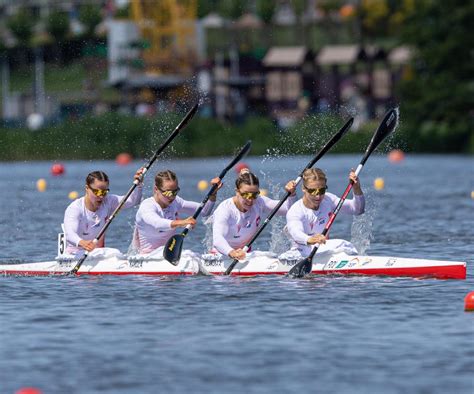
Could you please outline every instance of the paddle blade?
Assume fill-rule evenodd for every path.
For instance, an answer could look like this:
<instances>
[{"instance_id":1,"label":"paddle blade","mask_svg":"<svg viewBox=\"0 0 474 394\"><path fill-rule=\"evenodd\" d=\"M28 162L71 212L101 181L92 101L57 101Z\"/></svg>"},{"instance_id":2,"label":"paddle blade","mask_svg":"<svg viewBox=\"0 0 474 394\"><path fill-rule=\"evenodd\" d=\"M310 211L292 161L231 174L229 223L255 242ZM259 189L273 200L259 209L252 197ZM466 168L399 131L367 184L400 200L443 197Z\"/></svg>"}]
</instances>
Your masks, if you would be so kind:
<instances>
[{"instance_id":1,"label":"paddle blade","mask_svg":"<svg viewBox=\"0 0 474 394\"><path fill-rule=\"evenodd\" d=\"M236 265L239 261L240 260L234 259L224 273L224 275L230 275L232 271Z\"/></svg>"},{"instance_id":2,"label":"paddle blade","mask_svg":"<svg viewBox=\"0 0 474 394\"><path fill-rule=\"evenodd\" d=\"M172 264L176 266L179 262L181 256L184 238L183 234L176 234L169 238L169 239L165 245L163 251L163 255L166 260Z\"/></svg>"},{"instance_id":3,"label":"paddle blade","mask_svg":"<svg viewBox=\"0 0 474 394\"><path fill-rule=\"evenodd\" d=\"M182 120L176 127L176 130L180 130L184 128L194 116L196 113L198 109L199 105L199 103L196 103L188 112Z\"/></svg>"},{"instance_id":4,"label":"paddle blade","mask_svg":"<svg viewBox=\"0 0 474 394\"><path fill-rule=\"evenodd\" d=\"M377 129L373 136L371 140L364 156L361 162L362 165L364 165L370 155L378 146L383 140L395 130L398 125L399 121L399 108L393 108L387 112L384 118Z\"/></svg>"},{"instance_id":5,"label":"paddle blade","mask_svg":"<svg viewBox=\"0 0 474 394\"><path fill-rule=\"evenodd\" d=\"M291 269L288 274L291 278L300 278L305 276L311 273L312 267L312 262L310 258L306 258L302 260L301 260L296 264Z\"/></svg>"}]
</instances>

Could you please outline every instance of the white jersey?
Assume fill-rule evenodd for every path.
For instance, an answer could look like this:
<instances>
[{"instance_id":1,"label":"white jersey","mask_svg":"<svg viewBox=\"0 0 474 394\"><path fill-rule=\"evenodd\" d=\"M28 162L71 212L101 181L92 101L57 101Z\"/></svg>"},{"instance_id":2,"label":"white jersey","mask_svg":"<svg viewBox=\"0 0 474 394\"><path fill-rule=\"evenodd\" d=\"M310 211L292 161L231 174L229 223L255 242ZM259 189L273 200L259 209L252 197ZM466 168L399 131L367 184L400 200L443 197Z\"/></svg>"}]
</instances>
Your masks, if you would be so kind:
<instances>
[{"instance_id":1,"label":"white jersey","mask_svg":"<svg viewBox=\"0 0 474 394\"><path fill-rule=\"evenodd\" d=\"M185 200L177 196L171 204L167 208L162 208L155 199L154 197L147 198L141 204L136 215L136 230L135 239L139 252L144 254L149 253L161 246L165 245L168 240L175 232L171 227L171 222L180 218L177 216L181 214L187 217L193 215L199 207L200 203ZM209 216L214 206L215 202L208 200L202 211L203 216Z\"/></svg>"},{"instance_id":2,"label":"white jersey","mask_svg":"<svg viewBox=\"0 0 474 394\"><path fill-rule=\"evenodd\" d=\"M234 249L245 247L246 244L256 232L261 222L266 216L262 218L263 215L272 211L279 202L278 200L274 200L264 196L259 196L251 207L247 212L243 212L238 209L233 201L233 197L225 200L218 206L213 216L213 245L216 250L222 254L227 255ZM296 195L288 198L276 213L280 215L285 215L290 207L296 199Z\"/></svg>"},{"instance_id":3,"label":"white jersey","mask_svg":"<svg viewBox=\"0 0 474 394\"><path fill-rule=\"evenodd\" d=\"M77 246L81 240L94 240L100 231L119 204L123 197L112 194L107 194L102 201L97 211L93 212L87 209L85 205L85 197L82 197L72 202L67 208L64 215L64 229L65 235L67 242L66 253L74 254L83 249ZM122 207L129 208L139 204L142 196L142 186L138 185Z\"/></svg>"},{"instance_id":4,"label":"white jersey","mask_svg":"<svg viewBox=\"0 0 474 394\"><path fill-rule=\"evenodd\" d=\"M305 206L302 199L298 200L289 210L286 216L287 220L287 224L286 228L291 238L300 252L305 256L309 254L312 248L307 242L310 237L316 234L321 234L331 215L340 200L337 196L331 193L326 193L317 210L311 209ZM357 215L364 213L365 207L365 197L354 195L354 198L350 200L345 200L341 208L340 213L344 213L348 214Z\"/></svg>"}]
</instances>

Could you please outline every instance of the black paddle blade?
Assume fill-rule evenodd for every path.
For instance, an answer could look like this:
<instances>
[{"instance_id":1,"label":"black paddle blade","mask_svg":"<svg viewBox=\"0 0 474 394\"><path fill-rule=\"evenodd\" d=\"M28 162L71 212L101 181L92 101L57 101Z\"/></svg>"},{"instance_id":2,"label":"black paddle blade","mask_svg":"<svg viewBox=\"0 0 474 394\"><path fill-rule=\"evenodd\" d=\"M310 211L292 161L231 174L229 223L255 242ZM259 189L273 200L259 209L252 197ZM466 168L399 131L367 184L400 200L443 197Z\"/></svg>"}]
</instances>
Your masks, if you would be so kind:
<instances>
[{"instance_id":1,"label":"black paddle blade","mask_svg":"<svg viewBox=\"0 0 474 394\"><path fill-rule=\"evenodd\" d=\"M199 105L199 103L196 103L188 112L182 120L176 127L176 131L177 130L184 128L194 116L196 113L198 109Z\"/></svg>"},{"instance_id":2,"label":"black paddle blade","mask_svg":"<svg viewBox=\"0 0 474 394\"><path fill-rule=\"evenodd\" d=\"M222 179L228 171L244 157L248 153L250 149L252 144L251 140L248 140L246 144L244 145L240 151L228 165L221 173L218 177Z\"/></svg>"},{"instance_id":3,"label":"black paddle blade","mask_svg":"<svg viewBox=\"0 0 474 394\"><path fill-rule=\"evenodd\" d=\"M179 262L181 256L184 238L183 234L176 234L169 238L169 239L165 245L163 251L163 255L166 260L172 264L176 266Z\"/></svg>"},{"instance_id":4,"label":"black paddle blade","mask_svg":"<svg viewBox=\"0 0 474 394\"><path fill-rule=\"evenodd\" d=\"M399 121L399 112L398 108L393 108L387 112L384 118L377 129L373 136L371 140L364 156L361 162L362 165L364 165L370 155L386 137L394 131L398 125Z\"/></svg>"},{"instance_id":5,"label":"black paddle blade","mask_svg":"<svg viewBox=\"0 0 474 394\"><path fill-rule=\"evenodd\" d=\"M292 267L288 274L291 278L300 278L305 276L311 273L312 267L312 262L310 258L306 258L300 261Z\"/></svg>"}]
</instances>

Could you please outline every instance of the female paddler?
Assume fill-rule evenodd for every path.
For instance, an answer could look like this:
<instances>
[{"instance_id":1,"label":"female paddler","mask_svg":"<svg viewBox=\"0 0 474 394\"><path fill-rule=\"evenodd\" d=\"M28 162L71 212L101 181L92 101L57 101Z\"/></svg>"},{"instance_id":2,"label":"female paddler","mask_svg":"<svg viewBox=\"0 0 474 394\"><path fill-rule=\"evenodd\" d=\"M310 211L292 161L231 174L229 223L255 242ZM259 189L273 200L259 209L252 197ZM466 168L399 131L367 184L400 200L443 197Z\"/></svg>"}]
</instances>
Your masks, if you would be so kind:
<instances>
[{"instance_id":1,"label":"female paddler","mask_svg":"<svg viewBox=\"0 0 474 394\"><path fill-rule=\"evenodd\" d=\"M286 216L287 220L287 230L296 247L303 257L307 257L310 253L313 245L326 243L327 237L321 234L332 213L340 200L336 195L327 192L327 181L325 173L321 169L315 168L311 168L304 171L302 179L303 181L302 187L303 193L303 197L294 204L289 210ZM353 190L354 198L350 200L345 200L341 208L341 212L354 215L359 215L365 212L365 198L362 191L359 179L353 170L349 173L349 178L353 183Z\"/></svg>"},{"instance_id":2,"label":"female paddler","mask_svg":"<svg viewBox=\"0 0 474 394\"><path fill-rule=\"evenodd\" d=\"M242 249L255 233L257 230L261 221L265 219L264 215L269 213L280 202L260 195L259 184L258 178L246 168L241 170L235 183L236 187L234 196L220 203L213 216L213 245L215 250L220 253L231 258L240 260L245 259L246 253ZM294 181L289 181L284 189L292 194L276 214L285 215L292 204L296 199L296 185Z\"/></svg>"},{"instance_id":3,"label":"female paddler","mask_svg":"<svg viewBox=\"0 0 474 394\"><path fill-rule=\"evenodd\" d=\"M123 197L115 194L109 194L109 179L106 173L99 171L95 171L87 174L85 185L85 195L74 201L67 207L64 217L64 230L67 244L65 252L73 255L85 250L89 252L98 247L104 247L104 237L102 237L96 245L93 241L96 237L110 216L119 205ZM142 197L142 185L141 181L143 168L141 168L134 174L134 179L140 182L124 204L123 207L128 208L138 205Z\"/></svg>"},{"instance_id":4,"label":"female paddler","mask_svg":"<svg viewBox=\"0 0 474 394\"><path fill-rule=\"evenodd\" d=\"M156 174L153 195L153 196L146 199L141 203L136 215L134 241L135 246L140 254L147 254L164 245L174 233L177 227L196 226L196 221L192 216L199 206L199 203L186 200L178 196L180 190L177 175L172 171L166 170ZM204 217L209 216L214 208L217 191L223 186L219 178L213 178L210 183L219 185L215 192L208 200L202 211ZM180 220L179 215L188 216Z\"/></svg>"}]
</instances>

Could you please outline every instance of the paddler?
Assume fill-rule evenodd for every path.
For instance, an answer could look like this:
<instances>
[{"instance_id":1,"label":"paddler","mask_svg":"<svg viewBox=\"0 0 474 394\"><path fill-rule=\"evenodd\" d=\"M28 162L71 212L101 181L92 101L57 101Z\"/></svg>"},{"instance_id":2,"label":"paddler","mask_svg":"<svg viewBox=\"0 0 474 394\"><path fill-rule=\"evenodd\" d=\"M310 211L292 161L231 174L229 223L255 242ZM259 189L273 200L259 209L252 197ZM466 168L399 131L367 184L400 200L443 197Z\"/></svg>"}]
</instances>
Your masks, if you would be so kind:
<instances>
[{"instance_id":1,"label":"paddler","mask_svg":"<svg viewBox=\"0 0 474 394\"><path fill-rule=\"evenodd\" d=\"M64 229L67 243L66 248L66 253L71 254L76 254L82 250L91 251L97 247L104 247L104 238L102 237L96 245L93 241L107 221L110 216L119 205L123 197L115 194L109 194L109 178L105 172L101 171L95 171L87 174L85 185L85 195L74 201L67 207L64 217ZM140 182L124 204L122 208L129 208L139 204L142 197L142 167L134 174L134 179Z\"/></svg>"},{"instance_id":2,"label":"paddler","mask_svg":"<svg viewBox=\"0 0 474 394\"><path fill-rule=\"evenodd\" d=\"M147 254L164 245L174 233L176 228L185 227L189 225L193 228L196 224L196 220L192 216L198 208L200 204L197 202L186 200L178 196L180 190L176 174L170 170L166 170L156 174L153 192L153 196L146 199L141 203L136 215L134 241L135 246L140 254ZM213 185L217 183L218 187L215 193L210 196L202 211L202 215L205 217L211 214L215 204L217 192L222 186L220 179L216 177L209 182ZM180 220L178 215L188 216Z\"/></svg>"},{"instance_id":3,"label":"paddler","mask_svg":"<svg viewBox=\"0 0 474 394\"><path fill-rule=\"evenodd\" d=\"M311 251L313 245L326 243L327 237L321 234L332 213L338 204L339 199L336 195L327 192L327 179L325 174L320 168L309 168L303 173L302 182L303 197L294 204L289 210L286 216L287 220L287 224L286 228L294 244L303 257L307 257ZM359 215L364 213L365 207L365 200L358 176L351 170L348 178L354 183L352 189L354 198L344 202L340 212L353 215Z\"/></svg>"},{"instance_id":4,"label":"paddler","mask_svg":"<svg viewBox=\"0 0 474 394\"><path fill-rule=\"evenodd\" d=\"M261 220L265 219L264 215L269 213L275 208L279 201L260 195L259 180L248 168L242 168L235 183L236 187L234 196L221 202L217 208L213 216L213 245L216 251L231 258L241 260L245 259L246 255L245 251L242 249L256 232L260 224ZM292 193L285 203L278 210L277 214L282 216L286 214L291 205L296 201L296 183L290 180L285 187L285 191Z\"/></svg>"}]
</instances>

